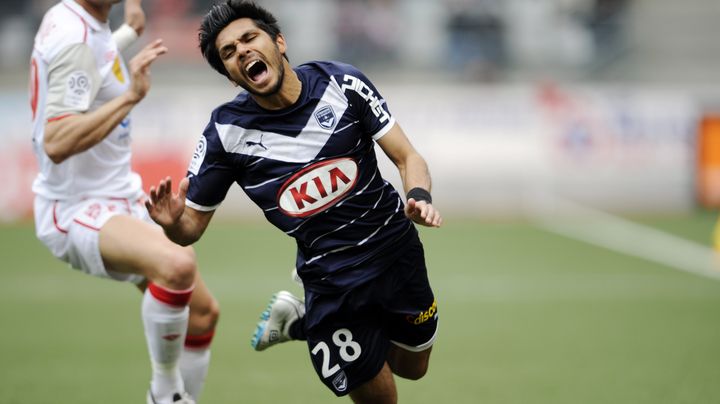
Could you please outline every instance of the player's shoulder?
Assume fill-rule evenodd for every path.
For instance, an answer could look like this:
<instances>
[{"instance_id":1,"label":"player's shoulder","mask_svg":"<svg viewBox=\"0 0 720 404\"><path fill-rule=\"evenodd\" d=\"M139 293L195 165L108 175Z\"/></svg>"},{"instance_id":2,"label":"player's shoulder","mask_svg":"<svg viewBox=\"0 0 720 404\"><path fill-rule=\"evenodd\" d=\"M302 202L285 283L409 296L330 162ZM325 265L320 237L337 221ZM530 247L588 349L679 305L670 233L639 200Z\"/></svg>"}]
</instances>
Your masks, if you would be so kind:
<instances>
[{"instance_id":1,"label":"player's shoulder","mask_svg":"<svg viewBox=\"0 0 720 404\"><path fill-rule=\"evenodd\" d=\"M242 91L233 99L220 105L213 110L211 114L211 123L226 124L232 124L238 117L256 112L257 106L252 100L249 93Z\"/></svg>"},{"instance_id":2,"label":"player's shoulder","mask_svg":"<svg viewBox=\"0 0 720 404\"><path fill-rule=\"evenodd\" d=\"M51 59L61 50L69 46L79 44L85 43L87 39L88 29L88 24L80 15L63 2L60 2L47 11L36 36L34 45L36 49L47 58Z\"/></svg>"},{"instance_id":3,"label":"player's shoulder","mask_svg":"<svg viewBox=\"0 0 720 404\"><path fill-rule=\"evenodd\" d=\"M323 74L329 76L343 76L347 74L352 75L356 75L361 74L360 70L353 65L337 61L311 61L298 66L296 70L310 73Z\"/></svg>"}]
</instances>

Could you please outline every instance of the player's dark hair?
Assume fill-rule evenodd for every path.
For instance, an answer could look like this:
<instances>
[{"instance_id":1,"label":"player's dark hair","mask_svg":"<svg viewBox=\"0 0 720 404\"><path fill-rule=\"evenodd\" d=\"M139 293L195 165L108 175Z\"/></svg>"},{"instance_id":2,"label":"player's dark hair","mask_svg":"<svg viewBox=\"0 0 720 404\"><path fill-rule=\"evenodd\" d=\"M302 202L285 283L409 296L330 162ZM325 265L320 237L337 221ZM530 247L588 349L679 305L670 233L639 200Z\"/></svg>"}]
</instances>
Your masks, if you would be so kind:
<instances>
[{"instance_id":1,"label":"player's dark hair","mask_svg":"<svg viewBox=\"0 0 720 404\"><path fill-rule=\"evenodd\" d=\"M204 17L200 27L198 35L199 41L199 46L204 57L215 70L229 78L231 78L224 66L215 43L217 37L222 30L235 20L243 18L248 18L252 20L258 28L266 32L274 42L281 31L276 18L270 12L250 1L240 0L226 0L225 2L213 5L211 9ZM286 55L282 55L287 59Z\"/></svg>"}]
</instances>

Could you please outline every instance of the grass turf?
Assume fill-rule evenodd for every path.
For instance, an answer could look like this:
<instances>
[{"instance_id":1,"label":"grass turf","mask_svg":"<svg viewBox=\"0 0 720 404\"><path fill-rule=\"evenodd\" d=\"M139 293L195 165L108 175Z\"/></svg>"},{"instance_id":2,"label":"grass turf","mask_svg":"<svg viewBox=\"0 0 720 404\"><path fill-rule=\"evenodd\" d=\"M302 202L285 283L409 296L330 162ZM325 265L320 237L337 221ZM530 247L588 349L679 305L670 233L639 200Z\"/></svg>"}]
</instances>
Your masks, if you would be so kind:
<instances>
[{"instance_id":1,"label":"grass turf","mask_svg":"<svg viewBox=\"0 0 720 404\"><path fill-rule=\"evenodd\" d=\"M431 279L439 302L440 329L427 377L417 382L398 380L400 402L411 403L675 403L720 403L720 283L551 234L525 223L448 219L443 229L422 229ZM2 268L0 286L0 403L120 403L143 402L149 379L149 367L140 320L140 294L129 285L92 278L73 271L52 257L35 239L31 223L0 226ZM304 343L288 343L258 354L248 344L258 316L275 290L301 291L288 279L294 260L294 242L263 222L214 222L196 247L204 278L219 300L223 311L213 347L213 359L203 399L204 403L298 403L349 402L335 397L316 378ZM691 216L637 219L640 222L709 246L714 217L711 212L698 212Z\"/></svg>"}]
</instances>

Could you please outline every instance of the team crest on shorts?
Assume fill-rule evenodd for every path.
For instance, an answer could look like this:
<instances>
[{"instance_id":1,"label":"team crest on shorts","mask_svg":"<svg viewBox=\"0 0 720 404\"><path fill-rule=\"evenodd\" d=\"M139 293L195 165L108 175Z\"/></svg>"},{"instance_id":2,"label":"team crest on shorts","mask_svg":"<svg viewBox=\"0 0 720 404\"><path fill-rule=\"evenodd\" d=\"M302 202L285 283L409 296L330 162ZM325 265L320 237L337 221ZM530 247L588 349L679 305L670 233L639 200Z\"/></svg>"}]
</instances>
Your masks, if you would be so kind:
<instances>
[{"instance_id":1,"label":"team crest on shorts","mask_svg":"<svg viewBox=\"0 0 720 404\"><path fill-rule=\"evenodd\" d=\"M343 370L339 370L341 371L333 378L332 383L336 390L336 391L341 392L345 391L347 388L347 378L345 373Z\"/></svg>"},{"instance_id":2,"label":"team crest on shorts","mask_svg":"<svg viewBox=\"0 0 720 404\"><path fill-rule=\"evenodd\" d=\"M336 122L336 117L333 109L331 105L326 105L315 112L315 117L319 125L323 128L328 130L333 128Z\"/></svg>"}]
</instances>

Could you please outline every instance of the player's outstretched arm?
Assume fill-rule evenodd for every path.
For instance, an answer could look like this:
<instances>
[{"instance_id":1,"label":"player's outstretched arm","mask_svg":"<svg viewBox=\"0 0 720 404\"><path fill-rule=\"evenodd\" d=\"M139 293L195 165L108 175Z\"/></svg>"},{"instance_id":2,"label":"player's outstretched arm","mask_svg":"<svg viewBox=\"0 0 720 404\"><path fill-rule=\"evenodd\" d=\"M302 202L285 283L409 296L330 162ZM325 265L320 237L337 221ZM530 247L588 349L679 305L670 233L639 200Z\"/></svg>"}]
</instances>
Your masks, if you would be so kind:
<instances>
[{"instance_id":1,"label":"player's outstretched arm","mask_svg":"<svg viewBox=\"0 0 720 404\"><path fill-rule=\"evenodd\" d=\"M132 77L132 85L126 92L106 103L92 112L79 113L49 122L45 125L44 145L45 151L54 163L59 164L68 158L86 150L101 142L128 114L132 108L144 98L150 88L150 65L161 55L167 52L167 48L162 45L162 40L156 40L141 50L130 62L130 70Z\"/></svg>"},{"instance_id":2,"label":"player's outstretched arm","mask_svg":"<svg viewBox=\"0 0 720 404\"><path fill-rule=\"evenodd\" d=\"M179 182L178 193L172 193L172 182L170 177L167 177L157 185L150 188L149 199L144 203L152 219L162 227L170 240L181 245L190 245L199 239L204 232L215 211L201 212L186 206L185 201L189 184L189 178L184 178Z\"/></svg>"},{"instance_id":3,"label":"player's outstretched arm","mask_svg":"<svg viewBox=\"0 0 720 404\"><path fill-rule=\"evenodd\" d=\"M132 28L134 29L138 36L142 35L145 28L146 19L145 14L142 8L141 4L141 0L126 0L124 7L124 22Z\"/></svg>"},{"instance_id":4,"label":"player's outstretched arm","mask_svg":"<svg viewBox=\"0 0 720 404\"><path fill-rule=\"evenodd\" d=\"M433 206L430 198L431 184L431 178L427 164L422 156L416 151L397 122L390 131L378 140L378 144L398 168L403 183L404 189L408 196L405 211L406 216L418 224L430 227L440 227L442 223L442 217L439 211Z\"/></svg>"},{"instance_id":5,"label":"player's outstretched arm","mask_svg":"<svg viewBox=\"0 0 720 404\"><path fill-rule=\"evenodd\" d=\"M141 5L141 0L126 0L124 8L124 23L118 29L113 32L113 37L120 51L123 51L136 41L139 36L144 32L146 21L146 17Z\"/></svg>"}]
</instances>

